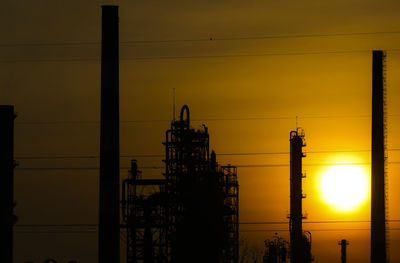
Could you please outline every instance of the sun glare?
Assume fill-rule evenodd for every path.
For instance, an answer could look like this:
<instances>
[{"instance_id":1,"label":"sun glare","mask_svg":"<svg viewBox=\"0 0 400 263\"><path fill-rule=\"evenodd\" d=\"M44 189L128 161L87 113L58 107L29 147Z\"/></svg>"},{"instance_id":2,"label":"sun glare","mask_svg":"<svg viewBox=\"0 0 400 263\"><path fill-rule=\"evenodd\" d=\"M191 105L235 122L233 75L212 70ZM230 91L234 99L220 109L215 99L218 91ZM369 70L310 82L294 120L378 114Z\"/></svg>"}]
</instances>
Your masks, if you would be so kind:
<instances>
[{"instance_id":1,"label":"sun glare","mask_svg":"<svg viewBox=\"0 0 400 263\"><path fill-rule=\"evenodd\" d=\"M345 212L354 210L362 204L368 199L368 179L365 171L361 167L353 165L336 165L328 168L323 174L321 178L320 187L321 194L324 201L335 208L337 210Z\"/></svg>"}]
</instances>

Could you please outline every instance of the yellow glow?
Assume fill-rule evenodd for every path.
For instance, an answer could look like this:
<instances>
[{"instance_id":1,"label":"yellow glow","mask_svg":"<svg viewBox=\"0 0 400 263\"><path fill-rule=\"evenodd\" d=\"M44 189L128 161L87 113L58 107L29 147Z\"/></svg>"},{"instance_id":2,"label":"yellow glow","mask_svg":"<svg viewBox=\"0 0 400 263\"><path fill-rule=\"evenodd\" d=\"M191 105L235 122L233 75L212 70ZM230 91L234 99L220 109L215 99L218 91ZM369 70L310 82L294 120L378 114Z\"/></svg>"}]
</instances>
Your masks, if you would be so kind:
<instances>
[{"instance_id":1,"label":"yellow glow","mask_svg":"<svg viewBox=\"0 0 400 263\"><path fill-rule=\"evenodd\" d=\"M362 204L368 199L369 187L368 178L366 172L361 167L353 165L337 165L333 166L330 166L322 175L320 183L320 189L323 200L328 204L332 206L337 210L345 212L354 210Z\"/></svg>"}]
</instances>

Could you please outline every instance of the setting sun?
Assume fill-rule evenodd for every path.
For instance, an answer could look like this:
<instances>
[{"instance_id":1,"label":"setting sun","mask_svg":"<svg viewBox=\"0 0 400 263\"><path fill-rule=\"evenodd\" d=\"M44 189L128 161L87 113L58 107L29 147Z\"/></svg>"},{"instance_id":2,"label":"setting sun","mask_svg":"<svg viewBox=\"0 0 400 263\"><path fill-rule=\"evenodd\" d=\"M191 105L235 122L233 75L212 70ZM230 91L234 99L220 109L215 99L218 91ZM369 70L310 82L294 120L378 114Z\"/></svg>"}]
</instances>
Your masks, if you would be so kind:
<instances>
[{"instance_id":1,"label":"setting sun","mask_svg":"<svg viewBox=\"0 0 400 263\"><path fill-rule=\"evenodd\" d=\"M368 199L369 185L367 174L361 167L353 165L336 165L328 168L322 175L320 183L320 189L323 200L337 210L345 212L354 210Z\"/></svg>"}]
</instances>

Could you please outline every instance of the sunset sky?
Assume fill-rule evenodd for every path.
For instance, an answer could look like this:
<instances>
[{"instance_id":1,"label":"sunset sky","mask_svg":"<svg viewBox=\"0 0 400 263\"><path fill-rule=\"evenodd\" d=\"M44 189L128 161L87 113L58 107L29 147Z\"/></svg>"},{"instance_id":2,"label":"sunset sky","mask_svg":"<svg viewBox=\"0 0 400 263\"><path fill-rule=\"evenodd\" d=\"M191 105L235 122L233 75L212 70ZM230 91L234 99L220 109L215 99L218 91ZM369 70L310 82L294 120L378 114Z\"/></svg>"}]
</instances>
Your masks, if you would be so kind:
<instances>
[{"instance_id":1,"label":"sunset sky","mask_svg":"<svg viewBox=\"0 0 400 263\"><path fill-rule=\"evenodd\" d=\"M317 262L340 262L339 239L349 239L348 262L359 263L369 261L370 223L326 223L322 221L367 221L371 218L369 198L354 210L342 212L324 202L320 189L321 177L331 164L341 163L358 164L370 176L372 49L387 50L387 124L389 220L400 220L400 191L396 190L400 182L400 87L400 2L395 0L380 1L376 0L233 1L155 1L44 1L4 0L0 9L0 104L13 104L18 115L15 125L15 158L20 164L15 171L15 212L19 219L15 231L15 262L42 262L49 257L63 263L71 259L91 263L97 262L98 170L77 168L95 168L100 164L97 158L77 158L99 156L101 4L116 4L120 6L120 147L122 156L165 153L162 143L172 117L172 95L175 88L177 109L186 103L190 108L193 128L208 125L212 150L216 151L219 163L237 165L240 188L240 222L284 222L289 211L289 132L298 126L305 130L307 146L304 167L308 177L303 181L303 192L308 196L303 202L303 209L308 215L303 228L312 232L312 252ZM288 239L288 224L243 225L239 235L262 249L264 240L276 233ZM388 223L391 262L400 262L400 221ZM139 167L162 166L162 158L137 157ZM127 177L131 157L121 157L121 180ZM143 169L143 177L160 178L162 170L157 169ZM259 155L225 155L234 153L270 153ZM64 226L75 224L90 224L86 226ZM63 168L59 169L29 169L25 168Z\"/></svg>"}]
</instances>

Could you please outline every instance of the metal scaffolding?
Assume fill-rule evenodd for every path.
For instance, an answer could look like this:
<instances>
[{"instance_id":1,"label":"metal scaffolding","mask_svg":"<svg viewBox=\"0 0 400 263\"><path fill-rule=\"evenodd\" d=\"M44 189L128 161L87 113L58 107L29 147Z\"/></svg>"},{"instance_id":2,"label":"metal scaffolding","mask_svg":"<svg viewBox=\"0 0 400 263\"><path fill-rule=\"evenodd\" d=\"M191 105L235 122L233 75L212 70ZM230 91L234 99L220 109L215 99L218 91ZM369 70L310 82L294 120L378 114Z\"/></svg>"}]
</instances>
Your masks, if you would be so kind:
<instances>
[{"instance_id":1,"label":"metal scaffolding","mask_svg":"<svg viewBox=\"0 0 400 263\"><path fill-rule=\"evenodd\" d=\"M137 161L132 159L131 163L130 178L123 180L122 193L122 218L124 223L123 227L126 228L127 258L128 263L144 262L165 263L167 258L166 225L166 215L165 190L166 180L142 179L141 172L137 168Z\"/></svg>"},{"instance_id":2,"label":"metal scaffolding","mask_svg":"<svg viewBox=\"0 0 400 263\"><path fill-rule=\"evenodd\" d=\"M282 238L277 235L277 233L276 232L271 241L270 239L265 240L265 253L263 257L263 263L286 263L286 260L288 256L288 242Z\"/></svg>"},{"instance_id":3,"label":"metal scaffolding","mask_svg":"<svg viewBox=\"0 0 400 263\"><path fill-rule=\"evenodd\" d=\"M237 263L238 259L239 205L238 200L239 190L236 167L230 165L226 166L218 165L215 152L209 152L209 136L207 127L204 125L199 129L190 128L190 118L189 109L186 105L182 107L180 119L171 123L171 128L166 131L165 151L166 151L164 180L148 180L142 179L135 162L132 162L131 177L123 182L123 198L122 202L123 218L127 229L128 263L147 262L200 262ZM145 187L151 189L146 192Z\"/></svg>"}]
</instances>

